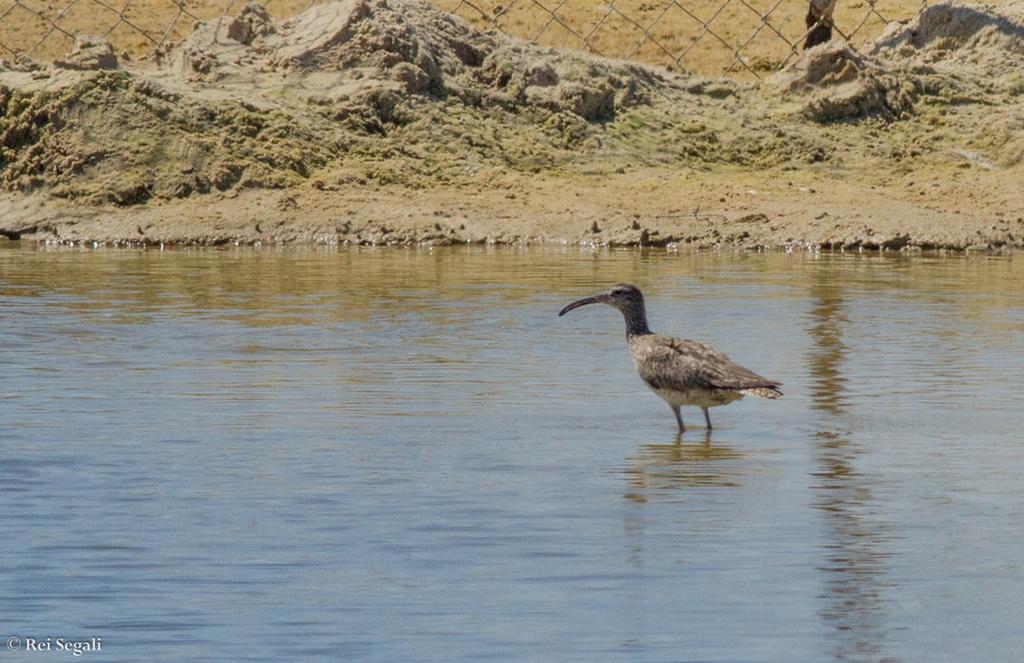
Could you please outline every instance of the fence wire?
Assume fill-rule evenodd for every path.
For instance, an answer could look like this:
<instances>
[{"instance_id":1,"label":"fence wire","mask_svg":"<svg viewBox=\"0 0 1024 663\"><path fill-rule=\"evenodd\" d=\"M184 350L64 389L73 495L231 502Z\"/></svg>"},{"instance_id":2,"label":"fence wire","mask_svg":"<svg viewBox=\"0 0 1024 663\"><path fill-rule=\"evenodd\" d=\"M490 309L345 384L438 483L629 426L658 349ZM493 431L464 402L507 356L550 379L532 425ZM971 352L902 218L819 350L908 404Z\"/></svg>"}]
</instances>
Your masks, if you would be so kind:
<instances>
[{"instance_id":1,"label":"fence wire","mask_svg":"<svg viewBox=\"0 0 1024 663\"><path fill-rule=\"evenodd\" d=\"M835 38L842 38L855 45L878 36L889 21L910 19L926 8L928 0L842 0L825 4L810 20L807 0L610 0L606 2L584 2L577 0L447 0L436 3L477 25L489 27L537 44L584 50L600 55L652 63L707 74L728 74L760 78L764 73L784 66L801 53L810 35L825 26Z\"/></svg>"},{"instance_id":2,"label":"fence wire","mask_svg":"<svg viewBox=\"0 0 1024 663\"><path fill-rule=\"evenodd\" d=\"M811 33L824 26L831 29L833 36L855 44L877 36L889 21L911 18L926 7L927 0L839 0L808 21L808 0L432 0L437 7L456 14L479 27L496 30L540 45L572 49L713 75L718 74L758 78L797 57ZM170 43L189 34L195 22L238 14L245 0L0 0L0 57L51 60L70 51L78 35L98 36L112 43L122 59L158 54ZM261 3L274 17L287 17L307 8L319 0L265 0Z\"/></svg>"}]
</instances>

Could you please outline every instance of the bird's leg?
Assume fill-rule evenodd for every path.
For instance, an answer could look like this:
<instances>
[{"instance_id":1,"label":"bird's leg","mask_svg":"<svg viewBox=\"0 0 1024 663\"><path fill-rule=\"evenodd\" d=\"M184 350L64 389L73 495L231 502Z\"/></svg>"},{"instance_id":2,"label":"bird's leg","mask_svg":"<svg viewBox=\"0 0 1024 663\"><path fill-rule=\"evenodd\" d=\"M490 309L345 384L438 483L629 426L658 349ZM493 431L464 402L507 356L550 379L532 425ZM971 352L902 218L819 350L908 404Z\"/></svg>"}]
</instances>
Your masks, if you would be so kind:
<instances>
[{"instance_id":1,"label":"bird's leg","mask_svg":"<svg viewBox=\"0 0 1024 663\"><path fill-rule=\"evenodd\" d=\"M709 410L707 407L703 407L702 409L705 417L707 430L711 430L713 427L710 420L709 414Z\"/></svg>"},{"instance_id":2,"label":"bird's leg","mask_svg":"<svg viewBox=\"0 0 1024 663\"><path fill-rule=\"evenodd\" d=\"M686 429L682 419L680 410L680 406L676 405L672 405L672 409L678 424L680 434L684 433Z\"/></svg>"}]
</instances>

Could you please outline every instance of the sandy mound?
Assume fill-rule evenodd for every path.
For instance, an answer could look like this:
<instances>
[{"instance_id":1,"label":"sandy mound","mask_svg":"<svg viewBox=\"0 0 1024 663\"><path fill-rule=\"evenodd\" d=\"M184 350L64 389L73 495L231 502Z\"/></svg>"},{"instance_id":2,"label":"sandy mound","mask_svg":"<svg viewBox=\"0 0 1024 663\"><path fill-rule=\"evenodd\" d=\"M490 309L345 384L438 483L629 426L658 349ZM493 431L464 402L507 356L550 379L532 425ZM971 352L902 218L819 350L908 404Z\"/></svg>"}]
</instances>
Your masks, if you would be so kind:
<instances>
[{"instance_id":1,"label":"sandy mound","mask_svg":"<svg viewBox=\"0 0 1024 663\"><path fill-rule=\"evenodd\" d=\"M930 6L911 22L891 24L869 49L873 55L893 60L914 60L936 64L973 65L975 75L985 72L991 75L1007 69L1019 69L1024 62L1024 2L1018 2L999 7L980 5L960 5L947 2Z\"/></svg>"},{"instance_id":2,"label":"sandy mound","mask_svg":"<svg viewBox=\"0 0 1024 663\"><path fill-rule=\"evenodd\" d=\"M55 68L90 71L117 69L119 65L111 44L102 39L84 35L76 38L74 49L64 57L56 60L52 63Z\"/></svg>"},{"instance_id":3,"label":"sandy mound","mask_svg":"<svg viewBox=\"0 0 1024 663\"><path fill-rule=\"evenodd\" d=\"M1009 92L1012 96L1024 90L1024 1L999 8L981 5L968 6L945 3L930 6L912 21L890 24L883 35L859 53L843 42L836 41L807 50L787 68L766 81L766 88L781 94L790 102L796 102L803 116L820 123L876 116L891 120L913 113L917 100L928 98L960 103L981 101L992 104L990 92Z\"/></svg>"},{"instance_id":4,"label":"sandy mound","mask_svg":"<svg viewBox=\"0 0 1024 663\"><path fill-rule=\"evenodd\" d=\"M445 170L464 169L467 156L494 163L534 168L587 139L587 122L610 122L620 110L647 104L653 90L667 85L660 75L639 66L523 45L501 35L480 32L459 19L417 0L343 0L314 7L288 20L275 23L260 5L250 4L236 17L200 23L187 40L163 53L157 69L121 69L108 43L92 38L81 39L73 52L44 68L30 62L8 63L0 75L0 187L18 191L47 190L51 195L82 202L127 205L247 188L286 188L300 184L329 163L350 162L365 174L354 176L360 182L372 177L390 181L433 177ZM407 154L414 167L388 166L396 154ZM379 139L404 126L407 136L387 143ZM383 166L363 166L366 161L385 162Z\"/></svg>"},{"instance_id":5,"label":"sandy mound","mask_svg":"<svg viewBox=\"0 0 1024 663\"><path fill-rule=\"evenodd\" d=\"M1004 111L994 113L979 126L968 129L973 135L974 149L986 157L967 160L986 168L985 163L1009 167L1024 163L1024 137L1021 104L1024 97L1024 2L1019 1L999 7L945 3L930 6L911 22L891 24L870 49L873 56L891 62L908 76L938 112L953 105L961 111L973 106L1003 107ZM956 147L950 154L962 156L966 151Z\"/></svg>"},{"instance_id":6,"label":"sandy mound","mask_svg":"<svg viewBox=\"0 0 1024 663\"><path fill-rule=\"evenodd\" d=\"M480 32L454 16L435 10L419 0L345 0L318 6L280 23L274 23L259 5L249 4L236 19L223 19L202 24L172 55L178 74L213 81L249 70L290 72L299 75L336 74L333 86L316 101L331 103L380 94L382 90L456 98L472 103L493 103L507 107L540 106L556 112L569 111L589 120L609 119L617 109L646 99L643 88L659 82L650 70L619 62L605 61L523 45L502 35Z\"/></svg>"},{"instance_id":7,"label":"sandy mound","mask_svg":"<svg viewBox=\"0 0 1024 663\"><path fill-rule=\"evenodd\" d=\"M880 60L857 53L844 42L834 41L814 47L806 51L791 65L766 81L767 88L800 100L802 114L809 119L820 122L854 119L877 114L887 119L896 119L913 108L913 87L906 85L899 74Z\"/></svg>"}]
</instances>

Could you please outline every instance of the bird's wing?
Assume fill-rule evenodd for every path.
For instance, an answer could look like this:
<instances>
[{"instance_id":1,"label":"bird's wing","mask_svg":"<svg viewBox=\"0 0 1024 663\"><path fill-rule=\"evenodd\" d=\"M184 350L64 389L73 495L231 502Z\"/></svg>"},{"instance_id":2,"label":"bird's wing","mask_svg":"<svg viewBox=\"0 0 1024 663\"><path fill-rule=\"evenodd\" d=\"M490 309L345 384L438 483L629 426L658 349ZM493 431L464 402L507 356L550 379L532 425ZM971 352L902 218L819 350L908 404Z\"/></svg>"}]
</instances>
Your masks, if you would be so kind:
<instances>
[{"instance_id":1,"label":"bird's wing","mask_svg":"<svg viewBox=\"0 0 1024 663\"><path fill-rule=\"evenodd\" d=\"M696 389L720 389L739 390L759 388L777 389L781 384L765 378L733 362L723 353L699 342L665 337L658 337L647 344L642 353L642 361L637 363L641 377L655 389L666 388L681 391Z\"/></svg>"}]
</instances>

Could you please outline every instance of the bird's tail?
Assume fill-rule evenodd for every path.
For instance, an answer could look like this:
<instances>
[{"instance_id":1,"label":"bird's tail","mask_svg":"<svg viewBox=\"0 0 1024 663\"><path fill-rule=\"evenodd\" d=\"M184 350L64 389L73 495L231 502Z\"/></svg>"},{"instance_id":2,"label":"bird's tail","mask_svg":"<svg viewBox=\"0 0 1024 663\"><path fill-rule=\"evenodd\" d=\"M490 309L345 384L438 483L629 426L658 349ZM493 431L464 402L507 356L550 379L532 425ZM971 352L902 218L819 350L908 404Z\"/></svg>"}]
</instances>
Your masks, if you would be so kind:
<instances>
[{"instance_id":1,"label":"bird's tail","mask_svg":"<svg viewBox=\"0 0 1024 663\"><path fill-rule=\"evenodd\" d=\"M742 394L765 399L779 399L783 394L778 386L761 386L745 389L738 390Z\"/></svg>"}]
</instances>

